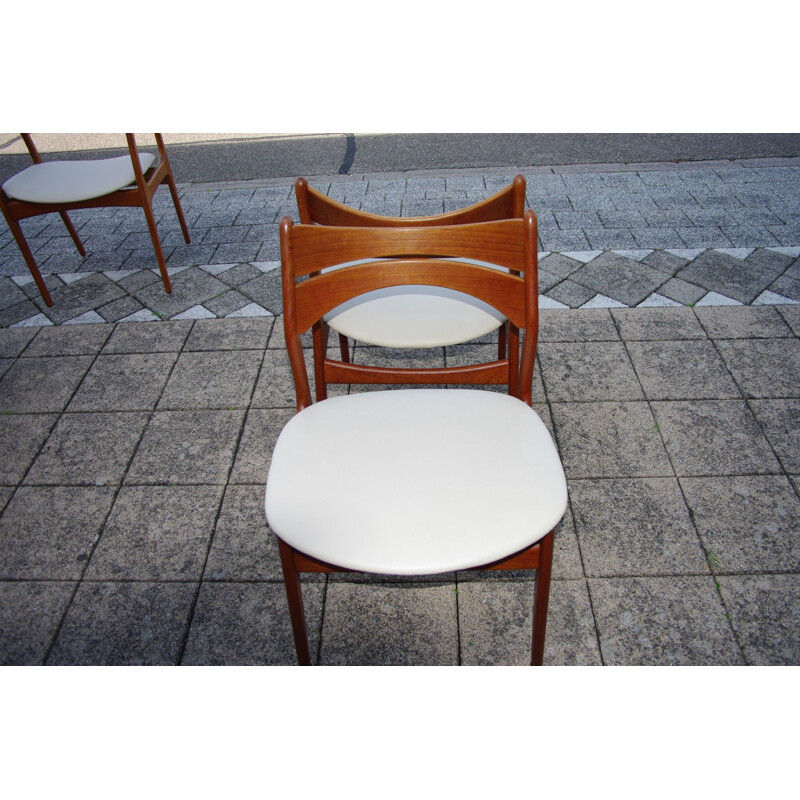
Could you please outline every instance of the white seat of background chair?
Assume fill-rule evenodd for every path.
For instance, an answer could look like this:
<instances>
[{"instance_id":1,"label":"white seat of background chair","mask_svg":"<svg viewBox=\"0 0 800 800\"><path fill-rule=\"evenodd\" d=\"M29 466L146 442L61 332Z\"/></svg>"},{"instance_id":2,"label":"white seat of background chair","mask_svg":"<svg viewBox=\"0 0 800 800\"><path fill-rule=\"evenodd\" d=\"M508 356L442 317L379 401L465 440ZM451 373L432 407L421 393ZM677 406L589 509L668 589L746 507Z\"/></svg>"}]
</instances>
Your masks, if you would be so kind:
<instances>
[{"instance_id":1,"label":"white seat of background chair","mask_svg":"<svg viewBox=\"0 0 800 800\"><path fill-rule=\"evenodd\" d=\"M491 306L467 294L439 287L415 286L398 286L365 293L335 308L324 317L327 324L338 333L366 344L392 348L430 348L447 346L477 339L495 330L505 322L505 317ZM503 270L495 265L464 258L463 261ZM338 269L352 264L342 264L331 269ZM375 259L366 259L359 264Z\"/></svg>"},{"instance_id":2,"label":"white seat of background chair","mask_svg":"<svg viewBox=\"0 0 800 800\"><path fill-rule=\"evenodd\" d=\"M274 532L289 545L314 558L346 568L375 573L405 575L434 574L484 565L508 556L537 542L556 526L567 508L567 487L560 459L547 429L532 407L515 397L491 391L464 389L414 389L368 392L331 398L309 406L292 418L281 433L273 453L265 501L267 519Z\"/></svg>"},{"instance_id":3,"label":"white seat of background chair","mask_svg":"<svg viewBox=\"0 0 800 800\"><path fill-rule=\"evenodd\" d=\"M34 164L6 181L2 188L8 196L18 200L40 204L77 202L107 195L136 182L130 154L118 157L98 160L77 161L56 161ZM155 160L155 155L142 152L139 156L143 172L147 171Z\"/></svg>"}]
</instances>

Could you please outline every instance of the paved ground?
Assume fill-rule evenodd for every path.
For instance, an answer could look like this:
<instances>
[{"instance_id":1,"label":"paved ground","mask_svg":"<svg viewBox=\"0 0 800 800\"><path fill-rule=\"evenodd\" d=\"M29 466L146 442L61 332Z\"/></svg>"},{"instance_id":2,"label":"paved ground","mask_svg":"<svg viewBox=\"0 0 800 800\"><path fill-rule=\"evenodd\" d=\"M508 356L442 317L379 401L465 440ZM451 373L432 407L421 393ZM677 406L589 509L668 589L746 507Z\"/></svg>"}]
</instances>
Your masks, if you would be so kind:
<instances>
[{"instance_id":1,"label":"paved ground","mask_svg":"<svg viewBox=\"0 0 800 800\"><path fill-rule=\"evenodd\" d=\"M4 663L290 664L294 657L276 546L263 520L263 490L272 444L293 411L293 393L278 319L254 318L0 330L3 376L0 380L0 439L5 455L0 473L0 657ZM800 459L800 306L544 310L534 406L555 434L569 481L571 505L557 538L546 660L549 664L794 664L800 660ZM515 664L526 660L532 586L527 581L461 574L416 581L334 577L305 582L314 656L322 664ZM477 344L415 354L439 365L494 344ZM374 348L360 347L357 359L386 358Z\"/></svg>"},{"instance_id":2,"label":"paved ground","mask_svg":"<svg viewBox=\"0 0 800 800\"><path fill-rule=\"evenodd\" d=\"M539 213L543 308L534 400L558 444L570 485L570 508L559 532L546 655L549 664L800 664L800 342L800 252L798 163L782 160L528 170L528 202ZM0 232L0 437L6 453L0 472L0 659L4 663L92 664L115 663L292 663L294 657L276 549L263 520L263 489L272 443L292 411L294 394L282 346L275 221L294 209L290 181L273 179L244 184L181 187L194 243L184 246L168 202L160 199L161 230L175 274L175 292L168 298L161 288L142 218L119 210L75 215L91 255L83 262L55 220L30 221L28 229L57 304L47 311L38 299L7 231ZM320 663L502 664L524 662L530 618L531 584L510 577L459 575L413 581L335 576L307 581L305 588L315 656ZM310 178L312 184L351 204L383 213L425 214L469 203L502 186L515 171L460 171L454 173ZM411 355L444 364L485 343ZM357 347L356 358L391 358L375 348ZM164 319L146 324L122 323L126 319Z\"/></svg>"}]
</instances>

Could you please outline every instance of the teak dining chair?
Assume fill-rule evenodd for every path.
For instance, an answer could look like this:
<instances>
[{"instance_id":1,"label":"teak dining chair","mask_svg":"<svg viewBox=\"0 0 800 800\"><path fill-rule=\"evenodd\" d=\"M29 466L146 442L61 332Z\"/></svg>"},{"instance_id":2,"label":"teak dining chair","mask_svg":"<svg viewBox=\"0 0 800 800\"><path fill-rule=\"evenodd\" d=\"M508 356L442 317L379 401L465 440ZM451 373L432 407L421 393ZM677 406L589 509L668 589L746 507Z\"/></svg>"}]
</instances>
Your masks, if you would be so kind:
<instances>
[{"instance_id":1,"label":"teak dining chair","mask_svg":"<svg viewBox=\"0 0 800 800\"><path fill-rule=\"evenodd\" d=\"M559 456L547 429L530 405L538 322L536 216L529 210L522 219L451 226L404 228L340 228L295 224L285 216L280 225L285 338L296 391L297 413L285 426L274 449L265 492L266 519L278 539L298 662L307 666L310 658L299 573L355 571L397 575L424 575L471 569L536 569L531 664L542 664L555 528L566 510L567 487ZM507 357L486 364L425 370L372 368L315 358L315 370L324 383L333 378L352 383L508 385L510 394L475 388L404 388L354 393L313 402L300 337L336 306L367 292L394 286L435 286L477 297L497 310L524 334L519 363ZM502 265L502 270L480 266L473 261ZM327 272L329 266L350 264Z\"/></svg>"},{"instance_id":2,"label":"teak dining chair","mask_svg":"<svg viewBox=\"0 0 800 800\"><path fill-rule=\"evenodd\" d=\"M321 323L323 336L315 341L315 347L327 347L328 327L337 332L342 362L350 362L349 339L386 347L404 348L439 347L473 340L499 328L498 357L503 358L507 346L519 348L518 330L508 330L507 320L485 303L460 293L428 287L393 287L381 290L330 311ZM424 217L391 217L362 212L335 201L310 186L304 177L295 181L295 193L301 223L343 227L416 227L445 226L522 218L525 207L526 182L524 176L517 174L509 185L487 199L456 211Z\"/></svg>"},{"instance_id":3,"label":"teak dining chair","mask_svg":"<svg viewBox=\"0 0 800 800\"><path fill-rule=\"evenodd\" d=\"M158 156L145 152L139 153L134 134L126 133L129 155L99 160L43 161L30 135L23 132L22 137L33 160L34 164L6 181L0 191L0 207L46 305L52 308L53 302L19 223L23 219L54 212L59 213L81 256L86 256L86 251L68 214L69 210L106 207L141 207L144 212L165 291L170 294L172 290L153 210L153 197L160 184L167 182L185 241L190 244L190 236L183 214L174 178L161 134L155 134Z\"/></svg>"}]
</instances>

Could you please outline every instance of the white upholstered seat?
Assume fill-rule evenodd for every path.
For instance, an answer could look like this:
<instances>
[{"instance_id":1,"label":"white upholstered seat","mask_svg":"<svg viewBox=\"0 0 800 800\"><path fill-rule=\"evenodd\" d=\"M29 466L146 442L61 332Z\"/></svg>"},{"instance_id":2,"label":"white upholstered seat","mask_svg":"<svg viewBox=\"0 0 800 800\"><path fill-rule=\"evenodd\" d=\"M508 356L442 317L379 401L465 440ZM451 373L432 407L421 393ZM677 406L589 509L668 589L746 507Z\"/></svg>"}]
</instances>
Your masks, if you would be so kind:
<instances>
[{"instance_id":1,"label":"white upholstered seat","mask_svg":"<svg viewBox=\"0 0 800 800\"><path fill-rule=\"evenodd\" d=\"M265 502L267 519L274 532L292 547L315 558L350 569L385 574L432 574L488 564L534 544L555 527L566 510L567 490L559 455L545 426L533 409L515 397L490 391L463 389L413 389L370 392L332 398L310 406L291 419L280 435L272 457Z\"/></svg>"},{"instance_id":2,"label":"white upholstered seat","mask_svg":"<svg viewBox=\"0 0 800 800\"><path fill-rule=\"evenodd\" d=\"M43 204L76 202L104 196L134 183L135 176L130 154L119 157L99 160L75 161L56 161L34 164L6 181L2 188L9 197L23 201ZM142 152L139 156L143 172L147 171L155 160L155 155Z\"/></svg>"}]
</instances>

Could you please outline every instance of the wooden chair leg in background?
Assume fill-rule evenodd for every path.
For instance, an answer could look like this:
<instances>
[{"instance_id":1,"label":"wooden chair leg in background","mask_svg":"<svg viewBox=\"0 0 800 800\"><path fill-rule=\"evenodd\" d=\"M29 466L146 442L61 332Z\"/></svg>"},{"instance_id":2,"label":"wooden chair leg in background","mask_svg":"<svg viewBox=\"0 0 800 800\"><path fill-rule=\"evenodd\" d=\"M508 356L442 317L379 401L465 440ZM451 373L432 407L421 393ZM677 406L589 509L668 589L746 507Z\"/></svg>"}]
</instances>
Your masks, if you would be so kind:
<instances>
[{"instance_id":1,"label":"wooden chair leg in background","mask_svg":"<svg viewBox=\"0 0 800 800\"><path fill-rule=\"evenodd\" d=\"M508 321L506 320L500 327L498 333L498 360L502 360L506 358L507 348L507 337Z\"/></svg>"},{"instance_id":2,"label":"wooden chair leg in background","mask_svg":"<svg viewBox=\"0 0 800 800\"><path fill-rule=\"evenodd\" d=\"M340 349L341 356L341 360L345 363L350 363L349 341L347 337L340 333L338 334Z\"/></svg>"},{"instance_id":3,"label":"wooden chair leg in background","mask_svg":"<svg viewBox=\"0 0 800 800\"><path fill-rule=\"evenodd\" d=\"M310 666L311 662L301 586L300 583L299 574L296 569L293 549L278 538L279 548L290 615L297 656L298 666Z\"/></svg>"},{"instance_id":4,"label":"wooden chair leg in background","mask_svg":"<svg viewBox=\"0 0 800 800\"><path fill-rule=\"evenodd\" d=\"M554 531L550 531L540 542L539 566L536 571L534 594L531 666L542 666L543 660L548 608L554 539Z\"/></svg>"},{"instance_id":5,"label":"wooden chair leg in background","mask_svg":"<svg viewBox=\"0 0 800 800\"><path fill-rule=\"evenodd\" d=\"M330 330L329 326L322 320L314 325L312 329L312 338L314 358L314 368L315 394L317 402L327 399L327 386L324 373L324 362L326 357Z\"/></svg>"}]
</instances>

